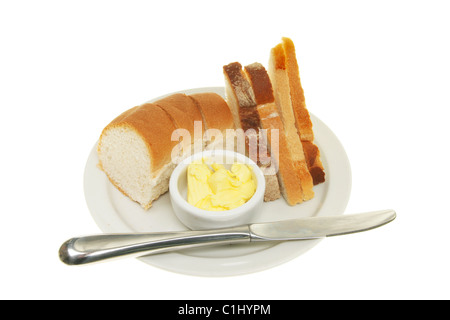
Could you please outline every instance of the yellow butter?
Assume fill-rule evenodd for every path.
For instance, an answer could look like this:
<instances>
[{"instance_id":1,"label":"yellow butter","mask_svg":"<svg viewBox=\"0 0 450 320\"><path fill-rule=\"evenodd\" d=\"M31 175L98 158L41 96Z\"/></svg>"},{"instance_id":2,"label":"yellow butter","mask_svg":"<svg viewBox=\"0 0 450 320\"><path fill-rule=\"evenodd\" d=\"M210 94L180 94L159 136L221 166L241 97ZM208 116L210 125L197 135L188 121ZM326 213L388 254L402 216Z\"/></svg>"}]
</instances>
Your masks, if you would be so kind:
<instances>
[{"instance_id":1,"label":"yellow butter","mask_svg":"<svg viewBox=\"0 0 450 320\"><path fill-rule=\"evenodd\" d=\"M256 190L256 183L253 178L251 168L244 164L236 163L232 165L229 171L223 165L217 164L211 164L212 169L202 160L190 164L187 171L188 191L188 202L198 208L210 211L223 211L236 208L244 204L252 197Z\"/></svg>"}]
</instances>

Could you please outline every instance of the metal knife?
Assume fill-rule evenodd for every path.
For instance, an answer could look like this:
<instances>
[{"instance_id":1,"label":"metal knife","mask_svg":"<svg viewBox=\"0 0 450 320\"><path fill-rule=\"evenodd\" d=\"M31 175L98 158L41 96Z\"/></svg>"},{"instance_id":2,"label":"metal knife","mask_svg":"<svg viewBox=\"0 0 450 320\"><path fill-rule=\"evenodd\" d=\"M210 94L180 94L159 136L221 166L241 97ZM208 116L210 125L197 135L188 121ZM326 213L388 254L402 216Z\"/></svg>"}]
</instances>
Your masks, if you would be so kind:
<instances>
[{"instance_id":1,"label":"metal knife","mask_svg":"<svg viewBox=\"0 0 450 320\"><path fill-rule=\"evenodd\" d=\"M230 228L210 230L155 233L118 234L104 234L72 238L63 243L59 251L60 260L69 265L81 265L119 257L141 256L196 247L236 243L247 243L265 241L282 241L316 239L365 231L387 224L395 219L396 215L395 210L382 210L372 212L335 216L313 217L263 223L258 223Z\"/></svg>"}]
</instances>

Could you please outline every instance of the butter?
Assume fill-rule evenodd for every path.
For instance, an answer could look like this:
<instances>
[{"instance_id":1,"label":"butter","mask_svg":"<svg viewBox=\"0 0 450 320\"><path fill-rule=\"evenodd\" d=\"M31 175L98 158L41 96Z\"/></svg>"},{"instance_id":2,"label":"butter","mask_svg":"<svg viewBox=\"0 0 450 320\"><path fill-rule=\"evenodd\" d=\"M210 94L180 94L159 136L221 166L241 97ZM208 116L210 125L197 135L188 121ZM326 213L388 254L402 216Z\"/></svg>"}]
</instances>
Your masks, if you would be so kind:
<instances>
[{"instance_id":1,"label":"butter","mask_svg":"<svg viewBox=\"0 0 450 320\"><path fill-rule=\"evenodd\" d=\"M188 195L188 202L192 205L203 210L214 211L224 211L236 208L244 204L252 197L256 190L256 183L253 178L251 167L244 164L236 163L235 162L228 171L223 165L217 164L211 164L212 170L203 160L189 164L187 171Z\"/></svg>"}]
</instances>

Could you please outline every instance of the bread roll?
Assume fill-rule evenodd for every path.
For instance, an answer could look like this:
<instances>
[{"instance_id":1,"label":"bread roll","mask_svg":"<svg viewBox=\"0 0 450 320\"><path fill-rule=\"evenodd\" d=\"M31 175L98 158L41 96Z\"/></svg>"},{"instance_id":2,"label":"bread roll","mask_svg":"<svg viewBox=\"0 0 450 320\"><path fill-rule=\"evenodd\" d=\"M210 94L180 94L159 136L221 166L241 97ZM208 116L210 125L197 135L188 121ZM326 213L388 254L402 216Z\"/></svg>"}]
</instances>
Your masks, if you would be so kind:
<instances>
[{"instance_id":1,"label":"bread roll","mask_svg":"<svg viewBox=\"0 0 450 320\"><path fill-rule=\"evenodd\" d=\"M121 114L105 127L99 139L98 148L99 167L103 170L111 182L122 192L133 200L141 204L143 208L148 209L154 200L168 190L168 182L175 165L171 161L172 149L177 147L177 141L171 141L171 134L176 128L169 116L160 108L153 104L148 103L133 108Z\"/></svg>"},{"instance_id":2,"label":"bread roll","mask_svg":"<svg viewBox=\"0 0 450 320\"><path fill-rule=\"evenodd\" d=\"M222 130L233 127L232 115L224 99L215 93L199 93L192 97L182 94L175 94L159 100L154 103L147 103L130 109L121 114L105 127L99 139L98 148L99 168L103 170L111 182L124 194L141 205L144 209L148 209L158 197L168 191L169 179L179 159L187 154L181 150L175 129L186 129L190 136L189 140L183 140L182 145L188 150L192 150L195 142L200 142L202 147L207 141L203 141L202 133L195 135L194 121L200 122L200 131L204 131L206 124L217 126ZM220 125L217 116L223 117L224 123Z\"/></svg>"}]
</instances>

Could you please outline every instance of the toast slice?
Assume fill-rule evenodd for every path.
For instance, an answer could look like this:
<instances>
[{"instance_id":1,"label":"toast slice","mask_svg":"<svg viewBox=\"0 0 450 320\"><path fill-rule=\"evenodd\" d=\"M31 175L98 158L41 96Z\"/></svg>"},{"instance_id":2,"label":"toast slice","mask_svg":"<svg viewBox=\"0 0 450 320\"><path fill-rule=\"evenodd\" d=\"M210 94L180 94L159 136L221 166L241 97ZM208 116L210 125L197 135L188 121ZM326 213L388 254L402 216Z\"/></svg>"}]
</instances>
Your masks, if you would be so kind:
<instances>
[{"instance_id":1,"label":"toast slice","mask_svg":"<svg viewBox=\"0 0 450 320\"><path fill-rule=\"evenodd\" d=\"M257 163L259 167L265 171L266 189L264 199L266 201L272 201L280 198L281 196L278 180L275 172L264 170L270 166L263 160L267 159L267 147L262 139L260 139L259 132L261 128L261 123L257 109L256 99L252 88L245 75L242 69L242 65L237 62L223 66L227 101L233 116L235 127L244 131L246 136L245 138L246 154L248 156Z\"/></svg>"},{"instance_id":2,"label":"toast slice","mask_svg":"<svg viewBox=\"0 0 450 320\"><path fill-rule=\"evenodd\" d=\"M299 132L301 141L314 141L314 136L311 119L310 118L309 112L306 107L304 92L301 83L295 49L293 41L290 38L282 37L282 45L285 57L285 68L289 81L289 92L295 117L297 128Z\"/></svg>"},{"instance_id":3,"label":"toast slice","mask_svg":"<svg viewBox=\"0 0 450 320\"><path fill-rule=\"evenodd\" d=\"M304 91L302 87L301 82L295 48L293 41L289 38L283 36L282 41L282 45L285 56L285 68L289 81L289 91L296 122L296 125L299 132L303 147L306 160L315 185L325 181L325 174L323 165L320 159L320 152L318 148L314 143L314 137L313 128L308 109L307 109L305 100Z\"/></svg>"},{"instance_id":4,"label":"toast slice","mask_svg":"<svg viewBox=\"0 0 450 320\"><path fill-rule=\"evenodd\" d=\"M225 79L226 98L234 120L235 127L245 130L260 126L259 117L256 111L256 105L254 93L249 83L246 79L242 71L242 67L240 63L234 62L223 67Z\"/></svg>"},{"instance_id":5,"label":"toast slice","mask_svg":"<svg viewBox=\"0 0 450 320\"><path fill-rule=\"evenodd\" d=\"M280 43L271 50L268 72L273 87L275 102L282 120L285 130L288 147L291 152L292 159L298 172L300 172L300 176L303 193L303 200L308 200L314 197L313 185L313 180L308 168L299 134L296 125L296 121L291 101L289 82L289 78L286 69L286 59L284 49Z\"/></svg>"},{"instance_id":6,"label":"toast slice","mask_svg":"<svg viewBox=\"0 0 450 320\"><path fill-rule=\"evenodd\" d=\"M245 70L254 92L257 104L257 108L261 121L262 128L266 130L267 134L268 147L270 148L271 158L275 163L281 193L289 205L294 205L303 202L303 193L300 181L300 172L295 167L288 145L283 124L278 112L275 102L272 86L268 75L264 67L258 63L254 63L245 67ZM278 130L278 136L273 139L272 135L277 133L271 130Z\"/></svg>"}]
</instances>

